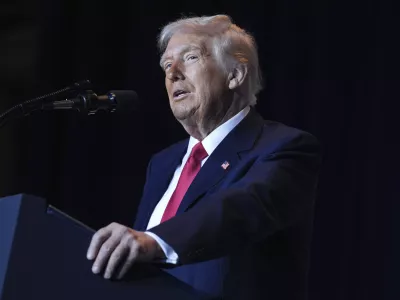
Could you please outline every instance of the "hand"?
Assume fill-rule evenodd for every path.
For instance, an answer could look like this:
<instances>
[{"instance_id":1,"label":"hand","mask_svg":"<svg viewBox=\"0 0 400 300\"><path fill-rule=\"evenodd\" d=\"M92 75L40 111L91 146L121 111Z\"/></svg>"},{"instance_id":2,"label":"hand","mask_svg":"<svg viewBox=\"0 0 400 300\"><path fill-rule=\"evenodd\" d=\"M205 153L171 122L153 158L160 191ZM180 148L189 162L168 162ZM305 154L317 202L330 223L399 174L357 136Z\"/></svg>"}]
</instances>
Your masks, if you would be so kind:
<instances>
[{"instance_id":1,"label":"hand","mask_svg":"<svg viewBox=\"0 0 400 300\"><path fill-rule=\"evenodd\" d=\"M105 269L103 278L110 279L113 275L117 275L117 279L121 279L132 266L136 262L151 262L157 258L163 257L164 253L158 244L153 238L146 234L132 229L117 223L111 223L111 224L97 231L92 238L87 254L87 258L94 261L92 269L93 273L97 274L101 272ZM118 270L118 274L115 274Z\"/></svg>"}]
</instances>

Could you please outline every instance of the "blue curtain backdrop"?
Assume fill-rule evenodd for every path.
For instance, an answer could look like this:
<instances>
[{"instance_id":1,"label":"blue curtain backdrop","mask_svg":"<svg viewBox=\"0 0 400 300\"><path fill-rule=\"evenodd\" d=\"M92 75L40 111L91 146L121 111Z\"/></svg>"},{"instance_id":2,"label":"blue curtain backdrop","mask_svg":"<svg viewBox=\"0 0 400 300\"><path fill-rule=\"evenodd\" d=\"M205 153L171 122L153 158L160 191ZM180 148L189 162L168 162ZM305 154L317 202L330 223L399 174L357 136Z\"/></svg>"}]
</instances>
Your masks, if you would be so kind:
<instances>
[{"instance_id":1,"label":"blue curtain backdrop","mask_svg":"<svg viewBox=\"0 0 400 300\"><path fill-rule=\"evenodd\" d=\"M238 25L253 33L258 43L265 88L259 97L257 109L264 118L276 120L311 132L318 137L325 149L316 208L315 227L310 275L310 300L399 299L397 284L398 274L398 200L400 195L399 156L399 131L397 107L399 82L398 45L399 28L398 14L390 1L291 1L287 0L255 1L126 1L122 2L69 0L16 1L0 4L0 71L1 109L31 98L59 89L79 80L90 79L96 92L103 93L113 89L133 89L139 93L143 109L128 116L116 115L100 115L85 117L73 112L57 112L38 114L8 124L0 133L0 196L24 192L47 198L50 203L95 228L117 221L129 225L133 222L145 177L147 163L152 154L185 137L185 133L170 112L156 45L156 38L161 26L183 15L229 14Z\"/></svg>"}]
</instances>

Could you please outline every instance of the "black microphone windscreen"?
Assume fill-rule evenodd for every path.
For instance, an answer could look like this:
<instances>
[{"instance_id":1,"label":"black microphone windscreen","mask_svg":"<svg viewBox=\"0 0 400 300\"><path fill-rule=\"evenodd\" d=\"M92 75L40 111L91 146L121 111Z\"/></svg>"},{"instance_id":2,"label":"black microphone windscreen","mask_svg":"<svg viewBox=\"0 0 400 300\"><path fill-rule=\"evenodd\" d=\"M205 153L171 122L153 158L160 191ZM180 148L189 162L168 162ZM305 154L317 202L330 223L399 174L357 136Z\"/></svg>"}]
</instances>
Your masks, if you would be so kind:
<instances>
[{"instance_id":1,"label":"black microphone windscreen","mask_svg":"<svg viewBox=\"0 0 400 300\"><path fill-rule=\"evenodd\" d=\"M109 92L115 97L115 100L117 104L117 111L127 113L134 111L139 109L139 98L136 92L131 90L114 90Z\"/></svg>"}]
</instances>

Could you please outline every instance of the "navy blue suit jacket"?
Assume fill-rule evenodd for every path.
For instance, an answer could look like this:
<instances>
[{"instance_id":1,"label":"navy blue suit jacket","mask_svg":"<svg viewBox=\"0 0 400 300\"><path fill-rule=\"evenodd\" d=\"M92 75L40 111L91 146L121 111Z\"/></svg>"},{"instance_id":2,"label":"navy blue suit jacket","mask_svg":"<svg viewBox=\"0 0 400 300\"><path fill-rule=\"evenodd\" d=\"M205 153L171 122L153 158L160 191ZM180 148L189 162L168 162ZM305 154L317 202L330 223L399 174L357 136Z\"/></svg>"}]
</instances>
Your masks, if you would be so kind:
<instances>
[{"instance_id":1,"label":"navy blue suit jacket","mask_svg":"<svg viewBox=\"0 0 400 300\"><path fill-rule=\"evenodd\" d=\"M276 122L264 121L252 108L249 113L228 135L214 151L203 166L189 188L181 204L175 217L151 229L155 233L173 248L179 256L179 266L164 266L166 271L197 289L216 297L227 299L306 299L307 276L314 201L320 162L319 144L312 135ZM186 151L188 143L187 139L168 148L153 156L148 166L146 182L134 227L136 230L145 231L151 215L156 205L168 187L174 173ZM226 160L230 166L225 170L221 166Z\"/></svg>"}]
</instances>

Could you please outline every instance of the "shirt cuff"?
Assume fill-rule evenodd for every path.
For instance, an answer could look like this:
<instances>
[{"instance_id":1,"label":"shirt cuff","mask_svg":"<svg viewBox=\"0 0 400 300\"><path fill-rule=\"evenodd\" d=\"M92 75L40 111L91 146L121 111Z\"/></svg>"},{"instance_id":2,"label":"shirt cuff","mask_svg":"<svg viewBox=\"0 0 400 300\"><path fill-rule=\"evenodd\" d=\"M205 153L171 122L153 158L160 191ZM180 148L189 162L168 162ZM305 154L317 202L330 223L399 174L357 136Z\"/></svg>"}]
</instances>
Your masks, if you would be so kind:
<instances>
[{"instance_id":1,"label":"shirt cuff","mask_svg":"<svg viewBox=\"0 0 400 300\"><path fill-rule=\"evenodd\" d=\"M151 232L145 231L147 232L143 232L153 238L159 245L163 251L165 255L166 259L158 260L155 262L160 262L173 264L177 264L179 258L177 253L166 243L159 237L155 234Z\"/></svg>"}]
</instances>

